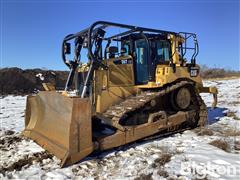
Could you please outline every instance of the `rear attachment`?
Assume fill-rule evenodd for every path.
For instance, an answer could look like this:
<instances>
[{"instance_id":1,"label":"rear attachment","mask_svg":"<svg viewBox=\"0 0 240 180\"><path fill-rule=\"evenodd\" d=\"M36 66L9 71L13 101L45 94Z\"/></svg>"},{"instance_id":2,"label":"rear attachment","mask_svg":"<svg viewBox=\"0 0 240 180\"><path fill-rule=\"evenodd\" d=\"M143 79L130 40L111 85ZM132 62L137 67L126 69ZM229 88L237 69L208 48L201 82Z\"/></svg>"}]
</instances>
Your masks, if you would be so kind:
<instances>
[{"instance_id":1,"label":"rear attachment","mask_svg":"<svg viewBox=\"0 0 240 180\"><path fill-rule=\"evenodd\" d=\"M213 95L213 99L212 108L215 108L217 104L217 99L218 89L215 87L201 87L200 89L199 87L199 92L202 93L209 93Z\"/></svg>"},{"instance_id":2,"label":"rear attachment","mask_svg":"<svg viewBox=\"0 0 240 180\"><path fill-rule=\"evenodd\" d=\"M74 163L80 160L89 154L93 151L92 135L91 122L91 106L90 102L88 98L66 97L56 92L45 91L39 93L35 96L27 96L27 105L25 119L25 129L22 134L32 139L42 146L45 149L52 153L60 159L61 159L61 166L69 165Z\"/></svg>"}]
</instances>

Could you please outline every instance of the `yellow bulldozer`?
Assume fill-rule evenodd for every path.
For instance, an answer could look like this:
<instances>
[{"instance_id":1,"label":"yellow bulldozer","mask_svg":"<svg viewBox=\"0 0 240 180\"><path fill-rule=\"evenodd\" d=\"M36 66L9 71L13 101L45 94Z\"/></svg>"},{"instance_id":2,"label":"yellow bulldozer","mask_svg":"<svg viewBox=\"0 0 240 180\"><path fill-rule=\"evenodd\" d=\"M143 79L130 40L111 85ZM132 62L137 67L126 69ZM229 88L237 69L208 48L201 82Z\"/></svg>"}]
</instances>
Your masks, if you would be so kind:
<instances>
[{"instance_id":1,"label":"yellow bulldozer","mask_svg":"<svg viewBox=\"0 0 240 180\"><path fill-rule=\"evenodd\" d=\"M93 152L106 150L157 134L163 134L187 128L193 128L206 125L207 119L207 109L199 93L203 92L213 94L213 107L217 105L217 89L213 87L204 87L200 75L200 67L195 63L199 50L196 34L184 32L179 33L110 22L97 21L88 28L74 34L67 35L64 39L62 45L62 59L70 70L64 91L55 90L54 86L48 83L43 84L46 90L27 97L24 135L32 139L61 160L61 166L69 165L79 161Z\"/></svg>"}]
</instances>

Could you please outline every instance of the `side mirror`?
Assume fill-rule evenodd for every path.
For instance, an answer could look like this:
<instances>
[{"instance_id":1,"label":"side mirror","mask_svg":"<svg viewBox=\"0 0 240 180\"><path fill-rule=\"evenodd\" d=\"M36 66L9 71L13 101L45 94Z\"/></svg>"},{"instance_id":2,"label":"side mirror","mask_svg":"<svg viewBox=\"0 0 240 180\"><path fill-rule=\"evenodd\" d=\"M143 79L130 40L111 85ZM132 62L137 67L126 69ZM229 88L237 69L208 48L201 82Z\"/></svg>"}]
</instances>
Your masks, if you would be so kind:
<instances>
[{"instance_id":1,"label":"side mirror","mask_svg":"<svg viewBox=\"0 0 240 180\"><path fill-rule=\"evenodd\" d=\"M64 54L71 54L71 44L69 43L64 43Z\"/></svg>"}]
</instances>

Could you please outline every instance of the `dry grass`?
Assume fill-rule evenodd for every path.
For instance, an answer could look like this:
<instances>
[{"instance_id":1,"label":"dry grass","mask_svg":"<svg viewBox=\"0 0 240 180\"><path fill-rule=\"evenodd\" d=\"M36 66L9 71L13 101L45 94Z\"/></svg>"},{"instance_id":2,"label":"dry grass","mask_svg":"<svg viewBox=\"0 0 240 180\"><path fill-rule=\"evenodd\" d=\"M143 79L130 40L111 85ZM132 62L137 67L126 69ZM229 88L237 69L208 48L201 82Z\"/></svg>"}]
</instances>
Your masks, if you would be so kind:
<instances>
[{"instance_id":1,"label":"dry grass","mask_svg":"<svg viewBox=\"0 0 240 180\"><path fill-rule=\"evenodd\" d=\"M236 120L240 120L240 119L236 114L235 112L230 111L228 112L227 113L227 117L231 117Z\"/></svg>"},{"instance_id":2,"label":"dry grass","mask_svg":"<svg viewBox=\"0 0 240 180\"><path fill-rule=\"evenodd\" d=\"M157 174L160 176L164 177L165 178L169 176L168 172L164 170L164 165L168 162L170 162L172 155L169 153L165 153L167 152L163 153L160 155L162 156L154 160L153 165L152 163L152 168L158 168Z\"/></svg>"},{"instance_id":3,"label":"dry grass","mask_svg":"<svg viewBox=\"0 0 240 180\"><path fill-rule=\"evenodd\" d=\"M27 155L23 156L23 157L12 164L11 164L6 167L0 167L0 172L1 174L5 174L5 172L10 171L19 171L25 166L29 167L30 166L35 162L37 162L41 164L42 163L44 159L49 159L47 158L52 159L53 157L53 155L49 154L49 153L45 151L43 152L38 152L31 155Z\"/></svg>"},{"instance_id":4,"label":"dry grass","mask_svg":"<svg viewBox=\"0 0 240 180\"><path fill-rule=\"evenodd\" d=\"M201 68L201 70L200 74L202 78L206 79L221 78L236 77L240 77L240 72L238 71L229 70L222 68L210 68L205 65L204 64Z\"/></svg>"},{"instance_id":5,"label":"dry grass","mask_svg":"<svg viewBox=\"0 0 240 180\"><path fill-rule=\"evenodd\" d=\"M230 136L240 136L240 131L235 130L231 129L228 130L227 129L224 133L223 131L224 134L223 135L227 137Z\"/></svg>"},{"instance_id":6,"label":"dry grass","mask_svg":"<svg viewBox=\"0 0 240 180\"><path fill-rule=\"evenodd\" d=\"M227 104L233 105L237 105L240 104L240 101L232 101Z\"/></svg>"},{"instance_id":7,"label":"dry grass","mask_svg":"<svg viewBox=\"0 0 240 180\"><path fill-rule=\"evenodd\" d=\"M153 168L161 167L162 166L171 160L172 155L167 153L164 153L161 155L162 156L154 160L154 163L152 165Z\"/></svg>"},{"instance_id":8,"label":"dry grass","mask_svg":"<svg viewBox=\"0 0 240 180\"><path fill-rule=\"evenodd\" d=\"M200 136L205 136L203 135L212 136L214 134L212 130L208 128L202 128L198 130L197 135Z\"/></svg>"},{"instance_id":9,"label":"dry grass","mask_svg":"<svg viewBox=\"0 0 240 180\"><path fill-rule=\"evenodd\" d=\"M157 173L158 175L163 177L166 178L169 176L168 172L163 169L159 169Z\"/></svg>"},{"instance_id":10,"label":"dry grass","mask_svg":"<svg viewBox=\"0 0 240 180\"><path fill-rule=\"evenodd\" d=\"M136 180L153 180L152 175L152 173L148 174L147 175L145 174L140 174L140 176L133 179Z\"/></svg>"},{"instance_id":11,"label":"dry grass","mask_svg":"<svg viewBox=\"0 0 240 180\"><path fill-rule=\"evenodd\" d=\"M165 164L171 160L172 155L167 153L163 153L165 154L162 154L160 158L155 159L154 164L156 167L165 165Z\"/></svg>"},{"instance_id":12,"label":"dry grass","mask_svg":"<svg viewBox=\"0 0 240 180\"><path fill-rule=\"evenodd\" d=\"M209 144L214 146L227 152L229 152L229 148L230 148L228 143L226 141L222 140L215 140L209 143Z\"/></svg>"},{"instance_id":13,"label":"dry grass","mask_svg":"<svg viewBox=\"0 0 240 180\"><path fill-rule=\"evenodd\" d=\"M240 151L240 141L235 141L234 144L234 149L238 151Z\"/></svg>"}]
</instances>

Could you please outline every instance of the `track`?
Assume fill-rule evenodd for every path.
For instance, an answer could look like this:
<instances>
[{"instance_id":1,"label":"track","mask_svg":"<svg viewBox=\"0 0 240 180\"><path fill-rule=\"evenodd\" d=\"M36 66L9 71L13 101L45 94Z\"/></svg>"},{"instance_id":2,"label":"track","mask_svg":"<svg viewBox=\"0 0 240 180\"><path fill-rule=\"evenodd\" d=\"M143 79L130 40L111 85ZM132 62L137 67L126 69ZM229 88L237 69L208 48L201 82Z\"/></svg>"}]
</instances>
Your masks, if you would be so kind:
<instances>
[{"instance_id":1,"label":"track","mask_svg":"<svg viewBox=\"0 0 240 180\"><path fill-rule=\"evenodd\" d=\"M130 97L124 101L116 105L111 106L107 111L102 114L106 119L107 123L119 128L120 123L120 127L126 125L135 125L139 124L144 123L152 112L162 110L167 112L165 104L161 109L156 109L153 104L157 104L157 105L161 104L162 99L168 95L172 92L180 88L185 86L189 86L193 87L191 93L194 98L194 105L193 109L197 111L197 116L196 118L198 123L193 126L201 126L206 124L207 118L207 108L196 89L193 82L187 81L181 81L174 84L166 86L160 90L143 91L138 95ZM144 120L139 122L139 119L145 119ZM137 121L134 120L138 119Z\"/></svg>"}]
</instances>

